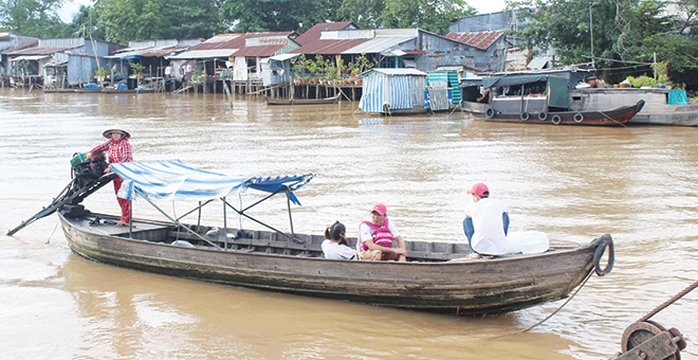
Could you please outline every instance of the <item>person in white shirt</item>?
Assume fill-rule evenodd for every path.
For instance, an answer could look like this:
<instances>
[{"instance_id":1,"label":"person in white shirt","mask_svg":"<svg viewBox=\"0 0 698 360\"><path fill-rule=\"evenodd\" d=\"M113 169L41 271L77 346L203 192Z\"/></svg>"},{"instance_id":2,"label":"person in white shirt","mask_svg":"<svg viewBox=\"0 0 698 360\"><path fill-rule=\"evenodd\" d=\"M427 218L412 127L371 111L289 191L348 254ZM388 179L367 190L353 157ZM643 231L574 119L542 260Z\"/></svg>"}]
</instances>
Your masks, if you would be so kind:
<instances>
[{"instance_id":1,"label":"person in white shirt","mask_svg":"<svg viewBox=\"0 0 698 360\"><path fill-rule=\"evenodd\" d=\"M465 209L465 219L463 223L464 231L469 241L473 254L469 255L470 258L478 258L482 255L500 255L505 253L507 248L507 235L509 223L509 219L506 206L501 201L489 198L489 188L483 183L476 183L466 192L472 195L474 202Z\"/></svg>"},{"instance_id":2,"label":"person in white shirt","mask_svg":"<svg viewBox=\"0 0 698 360\"><path fill-rule=\"evenodd\" d=\"M340 222L337 221L325 230L325 240L322 242L321 247L325 258L330 259L335 259L358 260L359 258L358 253L349 247L346 238L346 227Z\"/></svg>"}]
</instances>

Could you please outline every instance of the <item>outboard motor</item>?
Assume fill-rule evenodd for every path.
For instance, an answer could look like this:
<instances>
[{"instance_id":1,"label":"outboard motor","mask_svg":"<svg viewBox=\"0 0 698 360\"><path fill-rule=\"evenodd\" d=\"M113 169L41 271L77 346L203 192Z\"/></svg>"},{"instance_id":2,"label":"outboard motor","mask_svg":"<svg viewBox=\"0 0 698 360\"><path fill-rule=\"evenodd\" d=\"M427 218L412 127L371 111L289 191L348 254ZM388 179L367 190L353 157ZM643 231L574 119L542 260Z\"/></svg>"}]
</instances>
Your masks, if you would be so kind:
<instances>
[{"instance_id":1,"label":"outboard motor","mask_svg":"<svg viewBox=\"0 0 698 360\"><path fill-rule=\"evenodd\" d=\"M88 186L96 182L104 173L104 171L108 166L102 154L93 155L92 160L85 160L84 154L76 153L71 161L72 171L72 177L74 180L73 185L71 190L80 189L86 186Z\"/></svg>"},{"instance_id":2,"label":"outboard motor","mask_svg":"<svg viewBox=\"0 0 698 360\"><path fill-rule=\"evenodd\" d=\"M95 156L90 160L85 160L84 155L76 153L71 161L71 181L52 202L37 213L13 229L9 230L6 235L10 236L35 221L51 214L62 208L67 209L74 215L85 211L80 204L82 200L113 180L116 175L113 173L103 173L108 166L101 153L99 156Z\"/></svg>"}]
</instances>

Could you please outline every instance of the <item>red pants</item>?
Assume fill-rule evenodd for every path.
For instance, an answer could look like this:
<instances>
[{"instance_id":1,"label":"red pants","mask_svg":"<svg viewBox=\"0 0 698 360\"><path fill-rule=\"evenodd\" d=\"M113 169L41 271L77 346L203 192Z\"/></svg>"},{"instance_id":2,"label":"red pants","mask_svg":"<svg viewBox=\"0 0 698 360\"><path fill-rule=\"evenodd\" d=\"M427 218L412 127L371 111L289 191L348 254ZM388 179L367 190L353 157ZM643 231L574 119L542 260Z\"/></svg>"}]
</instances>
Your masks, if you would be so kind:
<instances>
[{"instance_id":1,"label":"red pants","mask_svg":"<svg viewBox=\"0 0 698 360\"><path fill-rule=\"evenodd\" d=\"M117 197L117 200L121 208L121 221L126 223L130 222L130 200L123 199ZM123 181L120 177L116 176L113 181L115 193L117 193L120 188Z\"/></svg>"}]
</instances>

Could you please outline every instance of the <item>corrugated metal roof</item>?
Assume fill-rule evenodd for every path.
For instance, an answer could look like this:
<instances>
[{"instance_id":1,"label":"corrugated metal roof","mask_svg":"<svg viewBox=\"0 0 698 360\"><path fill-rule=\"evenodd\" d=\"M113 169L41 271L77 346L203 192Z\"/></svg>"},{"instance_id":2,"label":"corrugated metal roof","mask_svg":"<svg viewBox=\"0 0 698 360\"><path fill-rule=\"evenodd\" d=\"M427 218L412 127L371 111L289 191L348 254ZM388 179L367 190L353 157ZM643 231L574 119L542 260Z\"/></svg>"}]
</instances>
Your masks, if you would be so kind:
<instances>
[{"instance_id":1,"label":"corrugated metal roof","mask_svg":"<svg viewBox=\"0 0 698 360\"><path fill-rule=\"evenodd\" d=\"M292 53L315 54L325 55L344 54L379 53L390 50L405 42L414 40L420 34L418 29L407 28L409 29L363 29L322 31L318 40L307 43L298 49L292 51ZM424 53L410 50L401 50L405 53L413 53L411 54Z\"/></svg>"},{"instance_id":2,"label":"corrugated metal roof","mask_svg":"<svg viewBox=\"0 0 698 360\"><path fill-rule=\"evenodd\" d=\"M152 46L136 48L126 48L118 50L115 54L107 57L107 58L122 59L133 57L161 57L169 55L188 48L188 47L175 46L169 45L171 46Z\"/></svg>"},{"instance_id":3,"label":"corrugated metal roof","mask_svg":"<svg viewBox=\"0 0 698 360\"><path fill-rule=\"evenodd\" d=\"M285 54L275 55L270 57L271 60L282 61L300 56L300 54L288 53L283 53Z\"/></svg>"},{"instance_id":4,"label":"corrugated metal roof","mask_svg":"<svg viewBox=\"0 0 698 360\"><path fill-rule=\"evenodd\" d=\"M467 32L459 33L448 33L446 37L457 41L477 48L481 50L486 50L493 44L503 35L503 31L500 30L496 31Z\"/></svg>"},{"instance_id":5,"label":"corrugated metal roof","mask_svg":"<svg viewBox=\"0 0 698 360\"><path fill-rule=\"evenodd\" d=\"M333 30L356 29L360 28L357 25L350 21L346 21L342 22L336 22L320 23L316 24L308 30L301 35L295 39L301 46L320 39L321 33L324 31Z\"/></svg>"},{"instance_id":6,"label":"corrugated metal roof","mask_svg":"<svg viewBox=\"0 0 698 360\"><path fill-rule=\"evenodd\" d=\"M3 53L9 56L22 55L49 55L54 53L61 52L83 46L81 45L71 45L73 46L61 47L32 47L24 49L13 51L11 49Z\"/></svg>"},{"instance_id":7,"label":"corrugated metal roof","mask_svg":"<svg viewBox=\"0 0 698 360\"><path fill-rule=\"evenodd\" d=\"M50 57L50 55L22 55L24 56L19 56L11 59L12 61L29 60L39 60L44 59Z\"/></svg>"},{"instance_id":8,"label":"corrugated metal roof","mask_svg":"<svg viewBox=\"0 0 698 360\"><path fill-rule=\"evenodd\" d=\"M28 48L36 46L39 42L39 41L40 40L36 39L34 40L28 41L9 48L3 51L0 51L0 54L4 54L6 55L8 54L19 50Z\"/></svg>"},{"instance_id":9,"label":"corrugated metal roof","mask_svg":"<svg viewBox=\"0 0 698 360\"><path fill-rule=\"evenodd\" d=\"M232 33L228 34L219 34L193 47L194 50L203 50L221 48L226 43L234 39L243 35L238 33Z\"/></svg>"},{"instance_id":10,"label":"corrugated metal roof","mask_svg":"<svg viewBox=\"0 0 698 360\"><path fill-rule=\"evenodd\" d=\"M539 57L532 59L527 66L528 69L535 70L540 70L546 67L551 60L551 58L547 57Z\"/></svg>"},{"instance_id":11,"label":"corrugated metal roof","mask_svg":"<svg viewBox=\"0 0 698 360\"><path fill-rule=\"evenodd\" d=\"M221 58L226 58L232 56L238 49L212 49L210 50L192 50L188 51L172 56L168 57L168 59L186 60L191 59L198 59Z\"/></svg>"},{"instance_id":12,"label":"corrugated metal roof","mask_svg":"<svg viewBox=\"0 0 698 360\"><path fill-rule=\"evenodd\" d=\"M358 40L319 40L312 42L292 51L292 53L305 54L310 54L331 55L344 53L344 51L353 47L357 46L362 43L371 40L369 39L360 39Z\"/></svg>"},{"instance_id":13,"label":"corrugated metal roof","mask_svg":"<svg viewBox=\"0 0 698 360\"><path fill-rule=\"evenodd\" d=\"M285 31L283 32L255 32L240 34L223 34L219 35L193 47L192 50L230 49L241 49L246 47L247 39L260 38L274 39L280 36L290 37L296 33L292 31ZM261 41L266 41L262 39Z\"/></svg>"},{"instance_id":14,"label":"corrugated metal roof","mask_svg":"<svg viewBox=\"0 0 698 360\"><path fill-rule=\"evenodd\" d=\"M280 45L256 46L242 48L233 54L234 56L257 57L269 57L277 53L281 49L286 45L284 44Z\"/></svg>"},{"instance_id":15,"label":"corrugated metal roof","mask_svg":"<svg viewBox=\"0 0 698 360\"><path fill-rule=\"evenodd\" d=\"M417 36L411 36L407 37L399 36L394 37L390 36L377 36L377 37L364 42L358 45L348 49L342 52L344 54L378 53L388 50L400 44L413 39Z\"/></svg>"},{"instance_id":16,"label":"corrugated metal roof","mask_svg":"<svg viewBox=\"0 0 698 360\"><path fill-rule=\"evenodd\" d=\"M423 76L427 76L428 74L419 70L411 68L374 68L360 75L365 76L369 75L373 73L377 73L384 74L389 76L400 75Z\"/></svg>"}]
</instances>

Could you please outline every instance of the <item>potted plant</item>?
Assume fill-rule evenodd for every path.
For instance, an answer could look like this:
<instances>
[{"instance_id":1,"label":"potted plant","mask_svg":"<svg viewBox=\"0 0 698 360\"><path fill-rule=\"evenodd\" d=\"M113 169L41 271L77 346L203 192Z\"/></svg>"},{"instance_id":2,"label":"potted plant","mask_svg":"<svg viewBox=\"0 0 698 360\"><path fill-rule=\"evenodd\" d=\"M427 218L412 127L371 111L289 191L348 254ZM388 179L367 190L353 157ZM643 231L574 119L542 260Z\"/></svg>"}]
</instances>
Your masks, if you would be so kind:
<instances>
[{"instance_id":1,"label":"potted plant","mask_svg":"<svg viewBox=\"0 0 698 360\"><path fill-rule=\"evenodd\" d=\"M98 84L100 84L100 87L104 80L108 73L106 68L102 67L98 67L95 71L95 76L97 79Z\"/></svg>"},{"instance_id":2,"label":"potted plant","mask_svg":"<svg viewBox=\"0 0 698 360\"><path fill-rule=\"evenodd\" d=\"M139 63L131 63L130 66L132 70L132 75L136 77L136 78L140 78L142 75L142 73L145 68L146 67Z\"/></svg>"}]
</instances>

